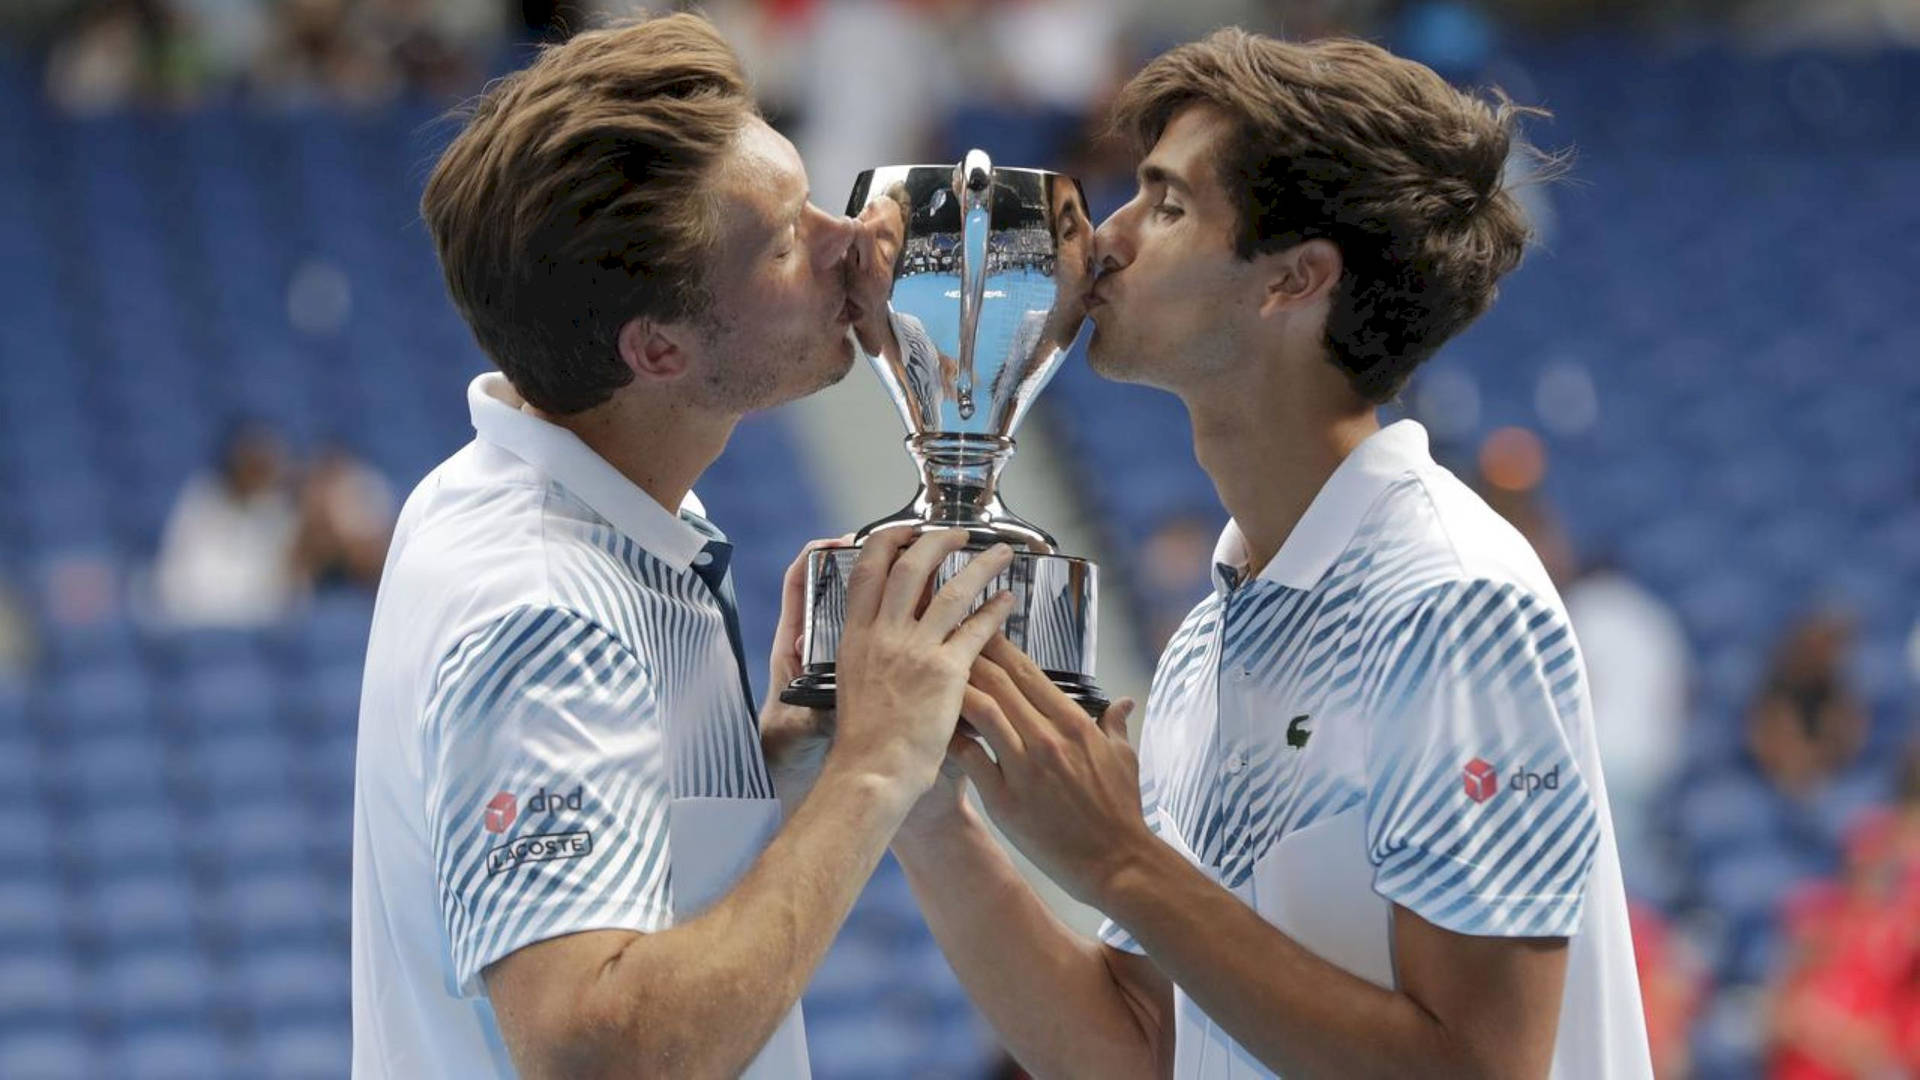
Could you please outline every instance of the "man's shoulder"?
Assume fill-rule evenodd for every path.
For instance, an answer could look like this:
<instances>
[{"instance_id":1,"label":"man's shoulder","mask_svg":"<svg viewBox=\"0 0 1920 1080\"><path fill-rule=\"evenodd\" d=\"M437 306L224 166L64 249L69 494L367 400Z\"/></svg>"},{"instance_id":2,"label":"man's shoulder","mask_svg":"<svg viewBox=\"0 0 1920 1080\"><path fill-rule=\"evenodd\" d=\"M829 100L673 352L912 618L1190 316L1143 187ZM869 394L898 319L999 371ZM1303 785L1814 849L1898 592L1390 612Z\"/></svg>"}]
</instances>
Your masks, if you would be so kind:
<instances>
[{"instance_id":1,"label":"man's shoulder","mask_svg":"<svg viewBox=\"0 0 1920 1080\"><path fill-rule=\"evenodd\" d=\"M1326 585L1356 589L1366 610L1377 612L1438 604L1476 585L1514 593L1558 611L1564 606L1538 554L1517 529L1449 471L1436 465L1415 469L1388 487L1365 515Z\"/></svg>"},{"instance_id":2,"label":"man's shoulder","mask_svg":"<svg viewBox=\"0 0 1920 1080\"><path fill-rule=\"evenodd\" d=\"M411 492L396 528L391 558L381 583L382 603L376 627L418 648L401 650L437 666L456 646L510 618L547 610L598 623L608 615L583 599L569 583L589 576L599 583L591 594L610 598L638 585L627 564L638 556L624 551L613 529L541 472L498 448L475 441L436 468Z\"/></svg>"},{"instance_id":3,"label":"man's shoulder","mask_svg":"<svg viewBox=\"0 0 1920 1080\"><path fill-rule=\"evenodd\" d=\"M549 496L548 484L528 466L500 459L508 455L483 444L473 442L437 467L417 485L406 501L394 532L394 557L382 582L383 590L403 594L414 609L445 596L487 594L508 605L537 601L544 588L544 550L548 543L543 521Z\"/></svg>"}]
</instances>

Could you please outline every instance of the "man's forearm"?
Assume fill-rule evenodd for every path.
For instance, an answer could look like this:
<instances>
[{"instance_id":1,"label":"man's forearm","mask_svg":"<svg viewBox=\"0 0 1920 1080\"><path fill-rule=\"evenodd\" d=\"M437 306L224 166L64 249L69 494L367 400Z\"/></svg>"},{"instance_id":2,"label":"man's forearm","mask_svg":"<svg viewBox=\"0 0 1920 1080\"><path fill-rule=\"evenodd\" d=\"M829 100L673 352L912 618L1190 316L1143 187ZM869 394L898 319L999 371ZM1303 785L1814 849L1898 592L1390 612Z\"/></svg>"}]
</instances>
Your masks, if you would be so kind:
<instances>
[{"instance_id":1,"label":"man's forearm","mask_svg":"<svg viewBox=\"0 0 1920 1080\"><path fill-rule=\"evenodd\" d=\"M592 988L589 1014L613 1022L593 1040L597 1054L611 1054L623 1067L613 1075L736 1076L748 1066L799 998L911 802L893 783L829 766L809 794L745 875L719 903L688 923L657 934L636 936L604 964Z\"/></svg>"},{"instance_id":2,"label":"man's forearm","mask_svg":"<svg viewBox=\"0 0 1920 1080\"><path fill-rule=\"evenodd\" d=\"M1018 1061L1037 1077L1150 1077L1156 1075L1154 1050L1132 1008L1101 956L1102 946L1081 937L1062 924L1041 901L968 806L954 827L896 842L894 850L931 929L964 987Z\"/></svg>"},{"instance_id":3,"label":"man's forearm","mask_svg":"<svg viewBox=\"0 0 1920 1080\"><path fill-rule=\"evenodd\" d=\"M1107 913L1132 934L1160 968L1244 1048L1273 1071L1289 1077L1378 1077L1471 1075L1458 1045L1432 1015L1405 994L1379 987L1311 953L1168 847L1156 844L1109 889Z\"/></svg>"}]
</instances>

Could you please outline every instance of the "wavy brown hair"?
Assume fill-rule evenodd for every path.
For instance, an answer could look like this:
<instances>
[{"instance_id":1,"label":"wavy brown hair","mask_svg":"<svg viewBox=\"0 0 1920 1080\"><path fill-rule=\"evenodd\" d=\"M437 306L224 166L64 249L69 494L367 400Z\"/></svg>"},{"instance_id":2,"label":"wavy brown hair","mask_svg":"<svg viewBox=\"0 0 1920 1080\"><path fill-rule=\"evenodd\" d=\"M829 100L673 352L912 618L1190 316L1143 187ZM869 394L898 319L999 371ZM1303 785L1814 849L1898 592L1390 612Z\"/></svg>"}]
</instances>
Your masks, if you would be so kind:
<instances>
[{"instance_id":1,"label":"wavy brown hair","mask_svg":"<svg viewBox=\"0 0 1920 1080\"><path fill-rule=\"evenodd\" d=\"M736 56L708 22L683 14L612 25L545 48L531 65L490 85L468 111L464 127L438 160L420 203L451 295L483 349L529 403L547 412L566 415L600 404L633 377L617 354L618 329L635 316L674 320L702 315L708 304L702 263L716 236L715 211L703 189L740 128L757 113Z\"/></svg>"},{"instance_id":2,"label":"wavy brown hair","mask_svg":"<svg viewBox=\"0 0 1920 1080\"><path fill-rule=\"evenodd\" d=\"M1501 180L1520 116L1545 112L1517 106L1496 90L1487 99L1456 90L1428 68L1356 39L1330 39L1294 44L1229 27L1154 59L1121 90L1112 124L1145 155L1176 113L1195 103L1218 107L1233 125L1221 140L1216 170L1239 218L1234 249L1244 259L1319 238L1329 239L1341 250L1344 269L1329 312L1326 337L1329 359L1346 374L1355 391L1372 403L1386 402L1401 390L1414 369L1491 305L1499 278L1517 265L1531 233L1524 212Z\"/></svg>"}]
</instances>

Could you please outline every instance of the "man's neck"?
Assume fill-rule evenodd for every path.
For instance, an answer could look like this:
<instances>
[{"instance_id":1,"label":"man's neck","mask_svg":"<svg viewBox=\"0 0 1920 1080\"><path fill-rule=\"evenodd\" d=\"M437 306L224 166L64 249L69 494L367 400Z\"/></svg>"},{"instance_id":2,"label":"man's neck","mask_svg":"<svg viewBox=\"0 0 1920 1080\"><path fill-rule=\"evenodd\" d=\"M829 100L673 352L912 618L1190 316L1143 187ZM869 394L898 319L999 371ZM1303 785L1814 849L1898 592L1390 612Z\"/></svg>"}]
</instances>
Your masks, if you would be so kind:
<instances>
[{"instance_id":1,"label":"man's neck","mask_svg":"<svg viewBox=\"0 0 1920 1080\"><path fill-rule=\"evenodd\" d=\"M1276 555L1334 471L1357 446L1380 428L1374 410L1340 393L1316 394L1314 388L1288 387L1272 382L1231 392L1192 397L1187 402L1194 434L1196 457L1213 482L1219 497L1245 538L1249 563L1242 569L1248 577L1257 576Z\"/></svg>"},{"instance_id":2,"label":"man's neck","mask_svg":"<svg viewBox=\"0 0 1920 1080\"><path fill-rule=\"evenodd\" d=\"M738 418L717 416L669 402L648 405L618 397L604 405L570 416L541 415L543 419L572 431L582 442L670 513L676 513L695 483L724 449Z\"/></svg>"}]
</instances>

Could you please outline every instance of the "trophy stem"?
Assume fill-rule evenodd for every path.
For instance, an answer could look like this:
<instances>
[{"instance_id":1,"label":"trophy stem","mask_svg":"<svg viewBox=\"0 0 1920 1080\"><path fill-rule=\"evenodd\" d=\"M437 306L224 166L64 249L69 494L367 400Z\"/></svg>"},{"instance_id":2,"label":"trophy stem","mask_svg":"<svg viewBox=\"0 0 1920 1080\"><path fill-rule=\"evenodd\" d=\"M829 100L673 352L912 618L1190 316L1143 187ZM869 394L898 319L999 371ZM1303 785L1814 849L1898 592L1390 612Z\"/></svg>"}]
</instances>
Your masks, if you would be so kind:
<instances>
[{"instance_id":1,"label":"trophy stem","mask_svg":"<svg viewBox=\"0 0 1920 1080\"><path fill-rule=\"evenodd\" d=\"M1014 440L1001 436L944 433L908 436L906 444L921 474L921 489L912 505L894 517L867 529L911 523L916 528L968 528L980 547L1003 541L1019 549L1050 552L1058 548L1051 535L1008 511L997 496L999 474L1015 450Z\"/></svg>"},{"instance_id":2,"label":"trophy stem","mask_svg":"<svg viewBox=\"0 0 1920 1080\"><path fill-rule=\"evenodd\" d=\"M1015 450L1011 438L973 435L932 434L910 436L905 440L923 479L929 522L945 525L973 525L987 522L997 500L996 491L999 474Z\"/></svg>"}]
</instances>

